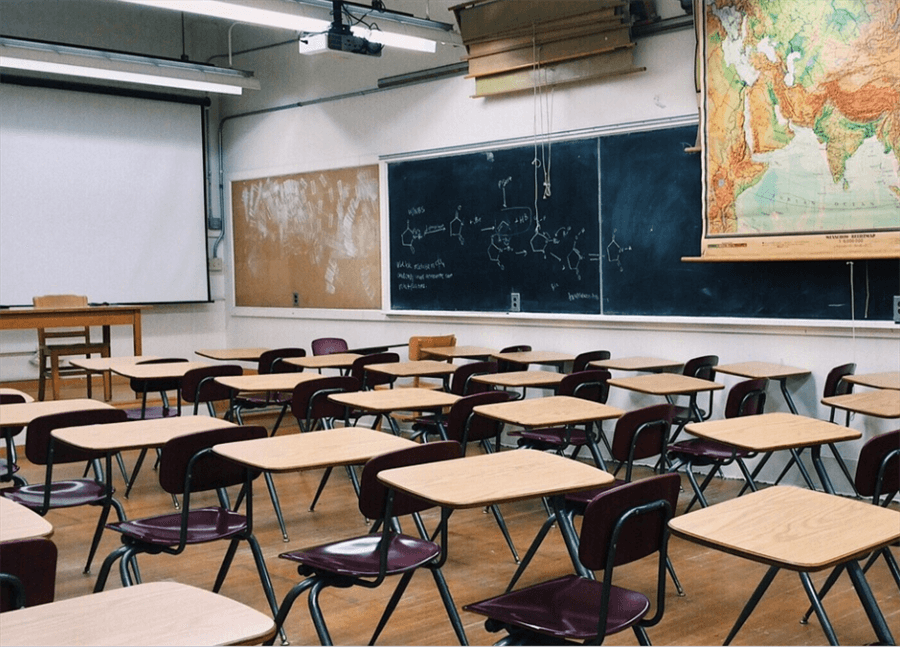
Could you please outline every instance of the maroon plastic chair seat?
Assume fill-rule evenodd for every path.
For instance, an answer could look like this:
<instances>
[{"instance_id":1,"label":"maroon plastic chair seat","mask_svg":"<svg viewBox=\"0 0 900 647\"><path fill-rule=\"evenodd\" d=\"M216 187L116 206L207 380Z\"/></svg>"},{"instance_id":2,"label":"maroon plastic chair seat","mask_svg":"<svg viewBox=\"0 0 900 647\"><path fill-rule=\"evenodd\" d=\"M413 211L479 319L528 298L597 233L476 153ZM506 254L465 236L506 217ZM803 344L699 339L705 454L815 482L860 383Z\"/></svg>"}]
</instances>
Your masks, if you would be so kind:
<instances>
[{"instance_id":1,"label":"maroon plastic chair seat","mask_svg":"<svg viewBox=\"0 0 900 647\"><path fill-rule=\"evenodd\" d=\"M29 423L26 438L25 455L34 465L45 465L45 477L43 483L0 489L0 495L24 505L44 517L52 509L89 505L101 507L101 512L90 548L84 572L88 573L111 508L115 509L119 520L125 519L125 513L120 503L113 497L114 489L107 492L105 484L89 479L66 479L54 480L53 473L56 466L61 464L91 462L105 456L95 452L88 452L60 442L55 442L51 436L52 430L68 427L122 422L127 419L125 412L117 409L97 409L53 414L36 418Z\"/></svg>"},{"instance_id":2,"label":"maroon plastic chair seat","mask_svg":"<svg viewBox=\"0 0 900 647\"><path fill-rule=\"evenodd\" d=\"M54 601L58 553L56 545L46 537L0 543L0 612L48 603Z\"/></svg>"},{"instance_id":3,"label":"maroon plastic chair seat","mask_svg":"<svg viewBox=\"0 0 900 647\"><path fill-rule=\"evenodd\" d=\"M321 644L333 644L319 601L321 590L330 587L347 588L353 586L372 588L382 585L387 577L400 575L400 579L369 643L374 644L392 614L415 572L422 567L430 571L439 591L450 621L461 644L465 644L465 634L457 611L440 569L446 559L447 513L443 513L439 527L435 534L441 538L438 542L402 534L397 530L396 517L415 515L435 505L399 491L390 491L377 479L379 471L405 466L454 459L460 456L461 448L457 442L433 442L385 454L367 461L362 474L358 509L367 518L376 520L369 534L322 544L306 549L284 553L280 557L298 564L298 572L304 578L287 593L275 618L276 629L282 627L296 599L304 592L309 591L308 607Z\"/></svg>"},{"instance_id":4,"label":"maroon plastic chair seat","mask_svg":"<svg viewBox=\"0 0 900 647\"><path fill-rule=\"evenodd\" d=\"M470 611L541 634L568 640L589 640L597 636L598 621L603 607L603 585L599 582L571 575L506 594L502 597L464 606L465 610ZM650 600L641 593L613 585L609 594L609 611L606 624L606 635L617 633L635 624L650 610ZM569 613L560 612L566 609L574 609Z\"/></svg>"},{"instance_id":5,"label":"maroon plastic chair seat","mask_svg":"<svg viewBox=\"0 0 900 647\"><path fill-rule=\"evenodd\" d=\"M190 544L204 543L227 538L247 530L247 520L245 516L217 507L191 510L187 525L185 543ZM127 535L131 538L148 544L168 546L177 545L180 540L182 524L182 516L179 512L166 515L108 524L107 528Z\"/></svg>"},{"instance_id":6,"label":"maroon plastic chair seat","mask_svg":"<svg viewBox=\"0 0 900 647\"><path fill-rule=\"evenodd\" d=\"M328 571L337 575L373 578L380 574L381 534L368 535L308 548L296 552L280 555L284 559L304 564L307 569ZM393 575L423 566L440 555L441 550L438 544L403 535L391 536L387 552L386 575Z\"/></svg>"},{"instance_id":7,"label":"maroon plastic chair seat","mask_svg":"<svg viewBox=\"0 0 900 647\"><path fill-rule=\"evenodd\" d=\"M547 636L557 640L602 642L605 636L631 627L641 644L649 644L646 628L658 624L664 613L666 579L664 565L667 559L668 523L674 513L680 487L680 477L675 474L666 474L623 485L601 493L588 504L583 521L578 552L579 561L590 571L604 570L603 581L598 581L569 575L463 606L464 610L487 616L486 629L491 632L508 631L507 644L547 644ZM656 588L656 611L652 617L646 618L651 608L650 598L640 592L612 585L614 568L648 557L657 554L659 563Z\"/></svg>"}]
</instances>

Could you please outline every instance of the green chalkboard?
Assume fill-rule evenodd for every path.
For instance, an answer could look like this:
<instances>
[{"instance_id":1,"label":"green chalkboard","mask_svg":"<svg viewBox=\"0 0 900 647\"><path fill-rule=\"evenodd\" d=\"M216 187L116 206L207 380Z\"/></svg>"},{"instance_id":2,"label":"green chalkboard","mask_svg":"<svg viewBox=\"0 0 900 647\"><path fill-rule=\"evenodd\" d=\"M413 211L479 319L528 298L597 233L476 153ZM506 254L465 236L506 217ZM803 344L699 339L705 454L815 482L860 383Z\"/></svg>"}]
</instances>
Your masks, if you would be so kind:
<instances>
[{"instance_id":1,"label":"green chalkboard","mask_svg":"<svg viewBox=\"0 0 900 647\"><path fill-rule=\"evenodd\" d=\"M514 294L519 295L521 311L543 313L600 313L598 166L597 139L555 143L542 149L528 146L388 164L391 309L501 312L510 310ZM550 168L549 195L545 194L545 168Z\"/></svg>"}]
</instances>

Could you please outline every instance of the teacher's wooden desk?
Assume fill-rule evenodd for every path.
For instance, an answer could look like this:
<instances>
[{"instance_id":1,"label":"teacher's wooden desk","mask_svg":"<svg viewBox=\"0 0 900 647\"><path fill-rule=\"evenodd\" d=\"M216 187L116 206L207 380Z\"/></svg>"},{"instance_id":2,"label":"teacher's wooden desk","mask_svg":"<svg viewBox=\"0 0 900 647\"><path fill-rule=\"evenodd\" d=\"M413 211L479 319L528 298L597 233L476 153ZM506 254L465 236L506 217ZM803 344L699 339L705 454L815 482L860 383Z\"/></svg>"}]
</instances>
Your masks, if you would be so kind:
<instances>
[{"instance_id":1,"label":"teacher's wooden desk","mask_svg":"<svg viewBox=\"0 0 900 647\"><path fill-rule=\"evenodd\" d=\"M24 308L15 308L7 310L0 310L0 330L101 326L104 343L110 343L110 327L114 325L127 325L132 327L134 355L142 355L141 328L141 312L148 306L92 306L85 308L52 308L46 309Z\"/></svg>"},{"instance_id":2,"label":"teacher's wooden desk","mask_svg":"<svg viewBox=\"0 0 900 647\"><path fill-rule=\"evenodd\" d=\"M175 582L153 582L77 597L4 613L0 617L0 645L64 645L87 646L116 645L204 645L260 644L274 636L275 628L273 618L241 603L219 594Z\"/></svg>"},{"instance_id":3,"label":"teacher's wooden desk","mask_svg":"<svg viewBox=\"0 0 900 647\"><path fill-rule=\"evenodd\" d=\"M746 621L780 569L784 568L798 573L830 644L839 643L809 574L844 565L881 644L896 644L857 560L900 539L900 512L864 502L814 491L786 486L775 486L673 518L669 523L673 534L696 543L770 566L768 571L747 603L724 643L729 644Z\"/></svg>"}]
</instances>

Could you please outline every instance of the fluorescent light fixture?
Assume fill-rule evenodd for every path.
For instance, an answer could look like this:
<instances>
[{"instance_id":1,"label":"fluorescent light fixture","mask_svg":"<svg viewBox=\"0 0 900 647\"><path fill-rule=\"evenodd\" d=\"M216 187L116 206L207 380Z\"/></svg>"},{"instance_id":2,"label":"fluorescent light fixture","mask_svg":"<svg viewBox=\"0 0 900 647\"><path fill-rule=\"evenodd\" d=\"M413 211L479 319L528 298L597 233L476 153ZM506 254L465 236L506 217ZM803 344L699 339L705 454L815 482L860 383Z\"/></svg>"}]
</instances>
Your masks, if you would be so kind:
<instances>
[{"instance_id":1,"label":"fluorescent light fixture","mask_svg":"<svg viewBox=\"0 0 900 647\"><path fill-rule=\"evenodd\" d=\"M375 29L371 30L359 25L351 26L351 32L355 35L366 39L372 42L379 43L383 45L428 53L435 53L436 49L436 41L396 32L389 32Z\"/></svg>"},{"instance_id":2,"label":"fluorescent light fixture","mask_svg":"<svg viewBox=\"0 0 900 647\"><path fill-rule=\"evenodd\" d=\"M283 0L254 0L251 6L238 0L119 0L129 3L225 19L232 21L291 30L314 34L305 40L314 39L315 47L300 43L300 52L308 54L326 50L328 46L321 46L315 35L330 30L332 21L325 16L330 16L330 2L287 2ZM370 30L362 25L355 25L350 28L353 35L387 46L429 53L436 52L436 40L447 40L449 25L412 17L381 14L372 16L372 20L388 20L405 28L417 29L426 34L433 31L436 37L429 38L396 31ZM308 12L313 12L322 17L310 16ZM350 10L357 10L358 6L350 6ZM307 14L298 12L302 7ZM432 25L440 26L428 28Z\"/></svg>"},{"instance_id":3,"label":"fluorescent light fixture","mask_svg":"<svg viewBox=\"0 0 900 647\"><path fill-rule=\"evenodd\" d=\"M231 21L306 32L318 32L327 30L330 26L330 21L306 16L290 10L295 8L284 2L256 2L251 6L223 0L119 0L124 2L189 13L227 19Z\"/></svg>"},{"instance_id":4,"label":"fluorescent light fixture","mask_svg":"<svg viewBox=\"0 0 900 647\"><path fill-rule=\"evenodd\" d=\"M212 66L62 45L7 38L0 38L0 68L7 70L18 70L138 84L215 93L240 95L243 89L259 89L259 83L250 73L237 70L218 68Z\"/></svg>"}]
</instances>

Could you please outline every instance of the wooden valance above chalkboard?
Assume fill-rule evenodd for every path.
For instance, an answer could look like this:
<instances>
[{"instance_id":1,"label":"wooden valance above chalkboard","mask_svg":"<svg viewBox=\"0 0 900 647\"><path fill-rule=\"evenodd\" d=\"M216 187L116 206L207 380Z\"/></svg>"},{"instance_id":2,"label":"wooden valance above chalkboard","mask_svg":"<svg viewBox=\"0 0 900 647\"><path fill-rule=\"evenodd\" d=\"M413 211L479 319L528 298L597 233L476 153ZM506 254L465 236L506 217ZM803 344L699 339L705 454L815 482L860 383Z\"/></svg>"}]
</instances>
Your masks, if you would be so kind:
<instances>
[{"instance_id":1,"label":"wooden valance above chalkboard","mask_svg":"<svg viewBox=\"0 0 900 647\"><path fill-rule=\"evenodd\" d=\"M472 0L453 8L468 54L469 74L476 79L476 97L531 90L546 86L631 73L647 69L634 65L630 28L629 3L622 0L573 0L551 2L547 0Z\"/></svg>"}]
</instances>

